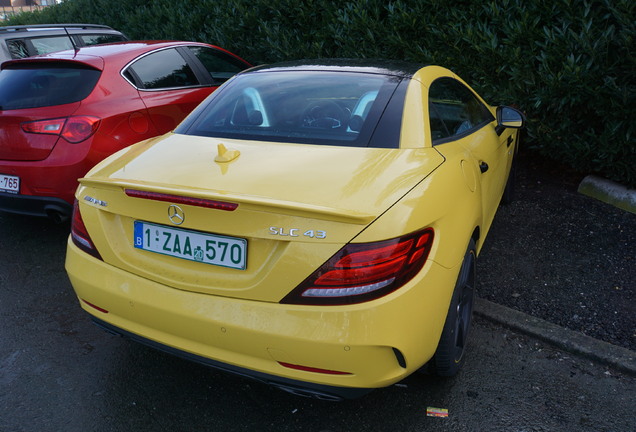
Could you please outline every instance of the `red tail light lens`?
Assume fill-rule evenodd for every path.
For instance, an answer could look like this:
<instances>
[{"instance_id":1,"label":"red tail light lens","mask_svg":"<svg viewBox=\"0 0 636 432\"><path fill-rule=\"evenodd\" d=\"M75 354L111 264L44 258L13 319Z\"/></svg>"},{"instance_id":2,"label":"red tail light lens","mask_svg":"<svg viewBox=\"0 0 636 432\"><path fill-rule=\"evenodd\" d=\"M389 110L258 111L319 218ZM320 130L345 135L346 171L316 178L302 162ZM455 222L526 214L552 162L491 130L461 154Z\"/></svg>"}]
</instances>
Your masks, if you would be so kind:
<instances>
[{"instance_id":1,"label":"red tail light lens","mask_svg":"<svg viewBox=\"0 0 636 432\"><path fill-rule=\"evenodd\" d=\"M44 134L48 134L59 135L63 129L66 118L60 118L58 119L53 119L37 121L30 122L26 122L21 124L22 130L29 133Z\"/></svg>"},{"instance_id":2,"label":"red tail light lens","mask_svg":"<svg viewBox=\"0 0 636 432\"><path fill-rule=\"evenodd\" d=\"M317 304L330 305L359 303L375 299L394 291L412 279L422 268L432 247L434 232L432 227L404 237L374 243L358 244L349 244L344 247L280 302L288 304Z\"/></svg>"},{"instance_id":3,"label":"red tail light lens","mask_svg":"<svg viewBox=\"0 0 636 432\"><path fill-rule=\"evenodd\" d=\"M82 219L77 199L74 204L72 221L71 232L71 237L74 244L83 251L100 260L103 259L97 250L90 236Z\"/></svg>"},{"instance_id":4,"label":"red tail light lens","mask_svg":"<svg viewBox=\"0 0 636 432\"><path fill-rule=\"evenodd\" d=\"M21 126L24 131L28 133L57 135L62 137L70 143L78 143L87 139L95 133L99 126L101 119L91 116L75 116L72 117L42 120L22 123Z\"/></svg>"},{"instance_id":5,"label":"red tail light lens","mask_svg":"<svg viewBox=\"0 0 636 432\"><path fill-rule=\"evenodd\" d=\"M71 143L78 143L84 141L94 134L99 126L100 119L96 117L86 116L80 116L76 117L69 117L63 130L61 136Z\"/></svg>"}]
</instances>

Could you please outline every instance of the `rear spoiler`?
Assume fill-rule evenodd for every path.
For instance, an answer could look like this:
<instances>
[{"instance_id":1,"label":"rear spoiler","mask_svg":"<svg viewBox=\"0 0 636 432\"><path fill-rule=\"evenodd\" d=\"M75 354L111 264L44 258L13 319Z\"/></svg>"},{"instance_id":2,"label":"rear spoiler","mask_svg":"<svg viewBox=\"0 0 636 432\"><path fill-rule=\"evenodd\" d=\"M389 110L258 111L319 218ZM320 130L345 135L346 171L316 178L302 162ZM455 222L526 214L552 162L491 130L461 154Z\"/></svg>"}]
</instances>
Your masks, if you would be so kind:
<instances>
[{"instance_id":1,"label":"rear spoiler","mask_svg":"<svg viewBox=\"0 0 636 432\"><path fill-rule=\"evenodd\" d=\"M362 225L367 225L375 219L375 215L364 214L354 210L308 204L251 195L224 193L207 190L194 191L190 190L186 191L167 186L153 185L151 191L146 183L140 183L119 181L106 178L93 178L79 178L81 185L112 188L121 188L122 194L127 189L131 189L204 199L236 203L248 205L257 211L282 213L293 216L297 216Z\"/></svg>"}]
</instances>

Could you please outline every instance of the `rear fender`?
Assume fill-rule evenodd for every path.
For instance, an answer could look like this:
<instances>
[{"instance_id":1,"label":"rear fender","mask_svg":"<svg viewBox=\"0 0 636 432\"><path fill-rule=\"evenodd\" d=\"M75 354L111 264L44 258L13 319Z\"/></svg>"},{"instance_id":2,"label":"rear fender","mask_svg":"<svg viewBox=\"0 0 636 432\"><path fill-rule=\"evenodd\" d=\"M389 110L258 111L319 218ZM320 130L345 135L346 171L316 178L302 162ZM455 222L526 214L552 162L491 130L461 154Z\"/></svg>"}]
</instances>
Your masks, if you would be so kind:
<instances>
[{"instance_id":1,"label":"rear fender","mask_svg":"<svg viewBox=\"0 0 636 432\"><path fill-rule=\"evenodd\" d=\"M460 265L468 243L482 223L482 214L479 182L471 184L465 178L465 174L461 165L462 157L449 159L415 187L352 241L356 243L375 241L396 237L427 227L433 227L435 231L435 242L429 258L446 268L453 268ZM477 244L480 249L483 239L478 239Z\"/></svg>"}]
</instances>

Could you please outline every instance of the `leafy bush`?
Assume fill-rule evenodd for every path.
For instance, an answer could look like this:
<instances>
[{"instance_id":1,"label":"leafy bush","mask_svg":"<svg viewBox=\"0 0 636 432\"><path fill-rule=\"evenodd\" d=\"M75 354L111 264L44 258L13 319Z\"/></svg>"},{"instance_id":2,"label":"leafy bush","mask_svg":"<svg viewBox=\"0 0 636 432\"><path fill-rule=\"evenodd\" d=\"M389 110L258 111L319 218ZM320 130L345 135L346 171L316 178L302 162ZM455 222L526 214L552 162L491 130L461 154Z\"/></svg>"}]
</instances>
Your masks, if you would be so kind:
<instances>
[{"instance_id":1,"label":"leafy bush","mask_svg":"<svg viewBox=\"0 0 636 432\"><path fill-rule=\"evenodd\" d=\"M595 172L636 187L635 105L636 65L634 52L636 31L636 3L632 0L492 0L483 2L428 0L348 0L277 0L156 0L142 4L135 0L119 0L115 9L111 0L67 0L62 4L12 18L11 23L89 22L107 24L124 31L132 38L199 40L219 45L237 53L255 64L300 58L343 57L395 58L449 67L469 82L492 103L516 104L527 113L529 145L538 152L582 172Z\"/></svg>"}]
</instances>

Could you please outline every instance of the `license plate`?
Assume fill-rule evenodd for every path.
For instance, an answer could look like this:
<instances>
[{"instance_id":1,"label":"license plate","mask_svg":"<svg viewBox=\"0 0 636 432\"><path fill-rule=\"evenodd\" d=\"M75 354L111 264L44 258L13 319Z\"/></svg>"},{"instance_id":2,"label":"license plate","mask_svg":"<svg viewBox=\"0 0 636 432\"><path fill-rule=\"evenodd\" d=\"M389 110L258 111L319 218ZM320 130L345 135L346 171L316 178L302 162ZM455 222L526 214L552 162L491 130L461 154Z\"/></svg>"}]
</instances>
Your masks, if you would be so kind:
<instances>
[{"instance_id":1,"label":"license plate","mask_svg":"<svg viewBox=\"0 0 636 432\"><path fill-rule=\"evenodd\" d=\"M134 247L140 249L187 260L231 268L244 270L246 266L247 241L245 239L229 237L176 228L139 221L134 221L134 237L133 241Z\"/></svg>"},{"instance_id":2,"label":"license plate","mask_svg":"<svg viewBox=\"0 0 636 432\"><path fill-rule=\"evenodd\" d=\"M0 191L8 192L17 194L19 191L20 181L19 177L0 174Z\"/></svg>"}]
</instances>

